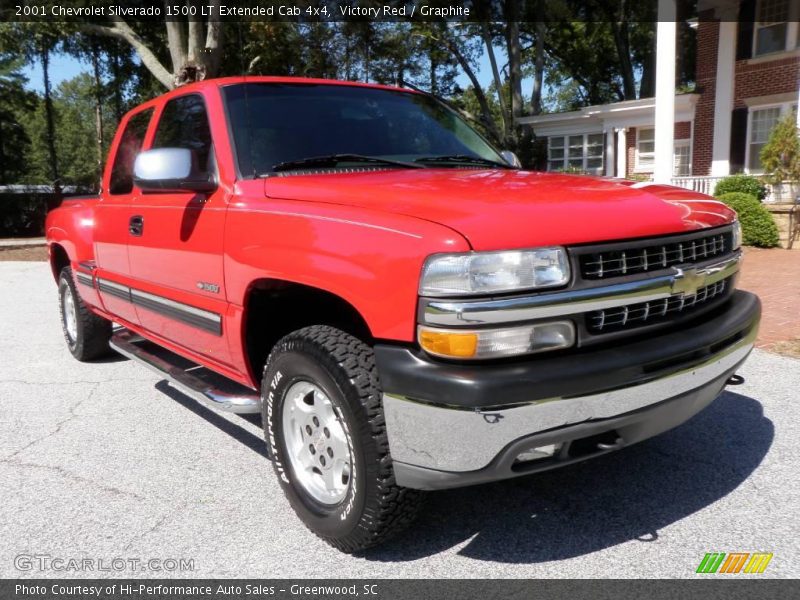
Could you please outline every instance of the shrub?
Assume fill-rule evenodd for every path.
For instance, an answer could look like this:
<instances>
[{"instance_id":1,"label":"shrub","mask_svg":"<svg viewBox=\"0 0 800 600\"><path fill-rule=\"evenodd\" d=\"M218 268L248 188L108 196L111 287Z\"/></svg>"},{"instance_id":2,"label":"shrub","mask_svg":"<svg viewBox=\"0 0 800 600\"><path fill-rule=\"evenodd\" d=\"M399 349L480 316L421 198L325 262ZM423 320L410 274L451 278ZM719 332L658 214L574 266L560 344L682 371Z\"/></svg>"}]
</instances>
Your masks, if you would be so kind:
<instances>
[{"instance_id":1,"label":"shrub","mask_svg":"<svg viewBox=\"0 0 800 600\"><path fill-rule=\"evenodd\" d=\"M45 219L48 206L48 197L35 192L29 194L0 192L0 238L9 237L26 237L43 235Z\"/></svg>"},{"instance_id":2,"label":"shrub","mask_svg":"<svg viewBox=\"0 0 800 600\"><path fill-rule=\"evenodd\" d=\"M784 182L795 182L800 181L800 143L795 112L791 112L779 120L771 131L767 142L761 150L760 155L761 162L766 174L765 179L770 183L778 185Z\"/></svg>"},{"instance_id":3,"label":"shrub","mask_svg":"<svg viewBox=\"0 0 800 600\"><path fill-rule=\"evenodd\" d=\"M737 212L743 233L743 244L751 246L766 247L775 247L779 245L779 236L777 227L771 214L758 200L755 196L739 192L731 192L719 196L718 198Z\"/></svg>"},{"instance_id":4,"label":"shrub","mask_svg":"<svg viewBox=\"0 0 800 600\"><path fill-rule=\"evenodd\" d=\"M741 174L736 174L721 179L716 185L714 191L714 196L718 198L724 194L732 193L736 192L748 194L755 197L760 201L764 200L767 194L767 188L760 180L752 176Z\"/></svg>"}]
</instances>

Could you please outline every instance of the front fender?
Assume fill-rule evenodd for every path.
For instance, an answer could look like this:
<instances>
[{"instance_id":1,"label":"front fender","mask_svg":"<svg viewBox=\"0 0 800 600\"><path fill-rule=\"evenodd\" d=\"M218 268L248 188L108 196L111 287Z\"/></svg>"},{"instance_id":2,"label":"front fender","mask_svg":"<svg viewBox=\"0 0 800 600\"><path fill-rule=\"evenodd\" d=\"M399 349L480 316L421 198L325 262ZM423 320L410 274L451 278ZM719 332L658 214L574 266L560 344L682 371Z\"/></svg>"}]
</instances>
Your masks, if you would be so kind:
<instances>
[{"instance_id":1,"label":"front fender","mask_svg":"<svg viewBox=\"0 0 800 600\"><path fill-rule=\"evenodd\" d=\"M314 287L331 293L347 301L362 315L374 338L412 342L415 336L416 308L420 272L425 258L433 253L467 251L471 248L463 236L444 226L412 217L338 205L286 200L267 200L260 198L231 204L226 221L225 260L225 281L229 301L242 307L252 282L265 278L282 280Z\"/></svg>"}]
</instances>

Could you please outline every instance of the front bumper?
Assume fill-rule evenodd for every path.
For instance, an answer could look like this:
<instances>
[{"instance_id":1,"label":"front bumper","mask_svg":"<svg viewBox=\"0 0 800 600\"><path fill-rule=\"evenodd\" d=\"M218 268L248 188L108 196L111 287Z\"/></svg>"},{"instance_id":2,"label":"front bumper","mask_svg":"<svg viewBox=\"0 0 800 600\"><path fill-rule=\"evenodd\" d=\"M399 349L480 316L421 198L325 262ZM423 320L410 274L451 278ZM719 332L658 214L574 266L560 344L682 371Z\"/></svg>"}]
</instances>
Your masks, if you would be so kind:
<instances>
[{"instance_id":1,"label":"front bumper","mask_svg":"<svg viewBox=\"0 0 800 600\"><path fill-rule=\"evenodd\" d=\"M488 365L443 363L406 348L376 345L376 357L384 394L384 410L396 479L399 485L421 489L441 489L497 480L564 465L608 452L653 436L681 424L713 401L752 349L760 317L760 303L755 295L737 290L729 301L701 321L676 331L606 348L531 358L523 362ZM557 451L549 458L520 462L517 457L529 450L555 445Z\"/></svg>"}]
</instances>

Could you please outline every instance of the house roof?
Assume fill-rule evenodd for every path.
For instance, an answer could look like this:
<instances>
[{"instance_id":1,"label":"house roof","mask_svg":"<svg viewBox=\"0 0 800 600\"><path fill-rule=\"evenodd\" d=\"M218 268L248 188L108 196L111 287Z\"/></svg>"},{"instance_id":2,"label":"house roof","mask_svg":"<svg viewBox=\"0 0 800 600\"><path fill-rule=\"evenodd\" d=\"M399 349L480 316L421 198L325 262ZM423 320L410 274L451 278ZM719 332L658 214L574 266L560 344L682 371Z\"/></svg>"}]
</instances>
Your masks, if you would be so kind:
<instances>
[{"instance_id":1,"label":"house roof","mask_svg":"<svg viewBox=\"0 0 800 600\"><path fill-rule=\"evenodd\" d=\"M537 115L519 118L516 123L531 125L537 135L543 136L596 131L601 131L607 128L620 128L650 126L655 126L655 98L645 98L601 105L588 106L575 111ZM699 100L699 94L675 94L675 121L693 121L696 102Z\"/></svg>"}]
</instances>

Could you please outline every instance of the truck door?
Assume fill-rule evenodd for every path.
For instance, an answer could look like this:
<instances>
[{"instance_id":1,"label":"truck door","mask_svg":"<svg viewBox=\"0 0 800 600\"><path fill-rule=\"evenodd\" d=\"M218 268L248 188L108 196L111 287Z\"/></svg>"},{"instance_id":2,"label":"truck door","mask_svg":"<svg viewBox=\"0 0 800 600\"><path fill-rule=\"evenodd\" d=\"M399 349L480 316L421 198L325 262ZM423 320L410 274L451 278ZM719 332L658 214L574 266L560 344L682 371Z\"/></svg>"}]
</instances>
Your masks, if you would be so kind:
<instances>
[{"instance_id":1,"label":"truck door","mask_svg":"<svg viewBox=\"0 0 800 600\"><path fill-rule=\"evenodd\" d=\"M140 192L132 202L131 230L128 240L128 253L132 279L132 297L142 326L156 335L219 363L230 364L229 350L223 334L227 304L224 287L223 266L223 236L226 211L226 194L220 186L212 193L180 192ZM206 105L203 96L197 92L170 99L159 112L151 148L185 148L194 151L200 168L216 173L216 161Z\"/></svg>"},{"instance_id":2,"label":"truck door","mask_svg":"<svg viewBox=\"0 0 800 600\"><path fill-rule=\"evenodd\" d=\"M150 121L154 112L153 108L147 108L131 115L122 126L112 153L107 161L111 169L105 174L102 199L96 206L93 232L95 249L96 273L101 299L106 310L121 319L133 324L139 324L138 315L128 293L130 278L128 247L130 220L133 210L131 205L136 192L133 182L133 166L135 158L143 146Z\"/></svg>"}]
</instances>

